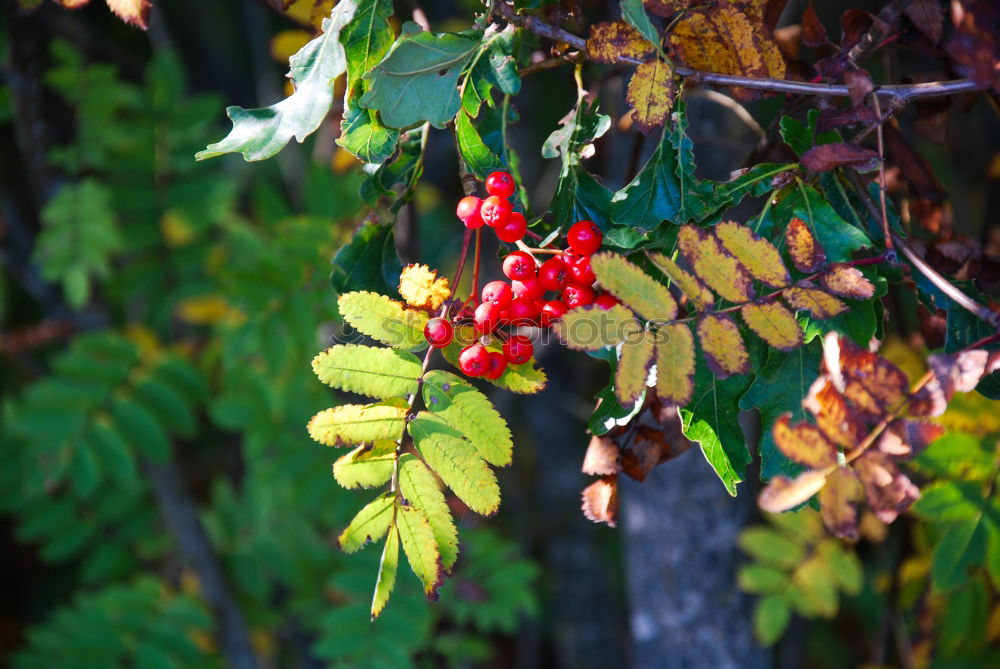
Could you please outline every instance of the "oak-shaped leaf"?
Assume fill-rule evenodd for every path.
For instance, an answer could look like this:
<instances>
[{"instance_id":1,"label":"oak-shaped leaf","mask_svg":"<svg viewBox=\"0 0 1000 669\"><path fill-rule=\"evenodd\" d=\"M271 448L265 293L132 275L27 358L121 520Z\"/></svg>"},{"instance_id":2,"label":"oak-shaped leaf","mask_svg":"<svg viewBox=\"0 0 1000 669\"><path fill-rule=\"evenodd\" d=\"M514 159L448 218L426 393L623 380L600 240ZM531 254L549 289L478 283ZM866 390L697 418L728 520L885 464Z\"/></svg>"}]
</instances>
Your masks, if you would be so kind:
<instances>
[{"instance_id":1,"label":"oak-shaped leaf","mask_svg":"<svg viewBox=\"0 0 1000 669\"><path fill-rule=\"evenodd\" d=\"M854 144L841 142L817 145L807 150L801 157L801 163L808 169L814 172L828 172L840 167L849 167L861 172L867 172L878 168L880 161L879 155L876 151Z\"/></svg>"},{"instance_id":2,"label":"oak-shaped leaf","mask_svg":"<svg viewBox=\"0 0 1000 669\"><path fill-rule=\"evenodd\" d=\"M632 108L633 113L632 117L638 129L643 133L647 133L657 126L661 126L665 123L672 108L677 93L672 70L669 64L659 58L653 58L638 66L628 83L626 101Z\"/></svg>"},{"instance_id":3,"label":"oak-shaped leaf","mask_svg":"<svg viewBox=\"0 0 1000 669\"><path fill-rule=\"evenodd\" d=\"M347 490L361 487L370 488L382 485L389 481L391 477L395 460L396 441L384 440L361 445L336 460L333 465L333 474L336 481Z\"/></svg>"},{"instance_id":4,"label":"oak-shaped leaf","mask_svg":"<svg viewBox=\"0 0 1000 669\"><path fill-rule=\"evenodd\" d=\"M436 540L443 569L448 573L454 565L458 555L458 536L456 527L444 495L437 480L427 466L413 455L407 453L401 456L399 462L399 485L400 491L408 504L420 510L425 514Z\"/></svg>"},{"instance_id":5,"label":"oak-shaped leaf","mask_svg":"<svg viewBox=\"0 0 1000 669\"><path fill-rule=\"evenodd\" d=\"M424 594L428 599L437 600L438 590L443 583L444 570L438 548L438 544L433 530L425 513L416 507L407 505L398 505L395 517L395 525L399 533L400 542L411 568L423 585Z\"/></svg>"},{"instance_id":6,"label":"oak-shaped leaf","mask_svg":"<svg viewBox=\"0 0 1000 669\"><path fill-rule=\"evenodd\" d=\"M788 457L794 461L813 469L820 469L835 464L837 457L837 448L823 433L817 426L806 422L801 422L795 425L790 424L790 418L787 414L780 417L775 423L773 430L775 442L779 449Z\"/></svg>"},{"instance_id":7,"label":"oak-shaped leaf","mask_svg":"<svg viewBox=\"0 0 1000 669\"><path fill-rule=\"evenodd\" d=\"M811 274L820 270L826 266L826 253L815 237L804 220L798 217L793 217L786 228L785 233L786 247L795 267L801 272Z\"/></svg>"},{"instance_id":8,"label":"oak-shaped leaf","mask_svg":"<svg viewBox=\"0 0 1000 669\"><path fill-rule=\"evenodd\" d=\"M843 297L858 300L872 299L875 292L875 286L857 268L842 264L835 264L829 270L820 276L820 282L830 292Z\"/></svg>"},{"instance_id":9,"label":"oak-shaped leaf","mask_svg":"<svg viewBox=\"0 0 1000 669\"><path fill-rule=\"evenodd\" d=\"M677 314L677 305L667 288L620 255L608 252L602 252L591 256L591 265L597 279L606 290L647 320L672 320Z\"/></svg>"},{"instance_id":10,"label":"oak-shaped leaf","mask_svg":"<svg viewBox=\"0 0 1000 669\"><path fill-rule=\"evenodd\" d=\"M699 312L711 310L714 305L714 294L691 274L682 268L671 258L661 253L649 252L646 257L670 280L695 308Z\"/></svg>"},{"instance_id":11,"label":"oak-shaped leaf","mask_svg":"<svg viewBox=\"0 0 1000 669\"><path fill-rule=\"evenodd\" d=\"M710 314L699 320L697 330L699 341L708 366L717 378L722 379L732 375L749 373L749 357L738 327L733 319L725 314L718 315Z\"/></svg>"},{"instance_id":12,"label":"oak-shaped leaf","mask_svg":"<svg viewBox=\"0 0 1000 669\"><path fill-rule=\"evenodd\" d=\"M621 469L620 459L621 455L619 447L612 438L606 435L592 435L580 470L584 473L590 475L608 475L617 474Z\"/></svg>"},{"instance_id":13,"label":"oak-shaped leaf","mask_svg":"<svg viewBox=\"0 0 1000 669\"><path fill-rule=\"evenodd\" d=\"M338 547L346 553L352 553L359 550L369 543L381 539L388 531L393 522L395 511L395 497L392 493L388 492L380 495L360 510L341 533L337 539Z\"/></svg>"},{"instance_id":14,"label":"oak-shaped leaf","mask_svg":"<svg viewBox=\"0 0 1000 669\"><path fill-rule=\"evenodd\" d=\"M622 20L613 22L603 22L592 25L586 46L588 58L594 62L610 64L617 62L619 58L624 57L640 59L650 54L654 49L654 45L644 38L637 29Z\"/></svg>"},{"instance_id":15,"label":"oak-shaped leaf","mask_svg":"<svg viewBox=\"0 0 1000 669\"><path fill-rule=\"evenodd\" d=\"M420 360L411 353L394 349L350 344L338 344L316 355L312 362L312 368L320 381L333 387L381 399L405 396L417 391L422 369Z\"/></svg>"},{"instance_id":16,"label":"oak-shaped leaf","mask_svg":"<svg viewBox=\"0 0 1000 669\"><path fill-rule=\"evenodd\" d=\"M791 280L778 251L771 242L758 236L747 226L730 221L718 224L714 229L714 233L726 250L739 261L752 277L774 288L780 288L789 284Z\"/></svg>"},{"instance_id":17,"label":"oak-shaped leaf","mask_svg":"<svg viewBox=\"0 0 1000 669\"><path fill-rule=\"evenodd\" d=\"M657 370L656 391L660 400L674 406L685 406L691 399L694 393L695 351L693 335L686 324L676 323L660 327L657 332L656 359Z\"/></svg>"},{"instance_id":18,"label":"oak-shaped leaf","mask_svg":"<svg viewBox=\"0 0 1000 669\"><path fill-rule=\"evenodd\" d=\"M511 464L513 444L510 431L506 423L485 395L456 375L442 370L434 370L425 374L423 381L423 397L425 405L431 412L461 432L474 446L480 456L493 466L505 466Z\"/></svg>"},{"instance_id":19,"label":"oak-shaped leaf","mask_svg":"<svg viewBox=\"0 0 1000 669\"><path fill-rule=\"evenodd\" d=\"M423 330L429 318L425 312L408 309L400 302L374 292L364 291L356 291L342 294L338 297L338 306L341 316L353 327L362 333L384 344L398 349L411 350L426 347Z\"/></svg>"},{"instance_id":20,"label":"oak-shaped leaf","mask_svg":"<svg viewBox=\"0 0 1000 669\"><path fill-rule=\"evenodd\" d=\"M615 527L617 523L619 507L618 490L618 482L617 477L612 475L603 477L595 481L584 489L581 496L582 500L582 510L586 518L594 522L607 524L611 527Z\"/></svg>"},{"instance_id":21,"label":"oak-shaped leaf","mask_svg":"<svg viewBox=\"0 0 1000 669\"><path fill-rule=\"evenodd\" d=\"M737 303L747 302L754 297L751 277L744 266L735 258L724 250L717 238L709 232L691 225L686 225L679 228L677 244L679 249L694 273L722 298Z\"/></svg>"},{"instance_id":22,"label":"oak-shaped leaf","mask_svg":"<svg viewBox=\"0 0 1000 669\"><path fill-rule=\"evenodd\" d=\"M400 399L367 405L342 405L321 411L310 420L307 427L310 437L321 444L329 446L343 446L383 440L397 441L402 437L407 409L405 400Z\"/></svg>"}]
</instances>

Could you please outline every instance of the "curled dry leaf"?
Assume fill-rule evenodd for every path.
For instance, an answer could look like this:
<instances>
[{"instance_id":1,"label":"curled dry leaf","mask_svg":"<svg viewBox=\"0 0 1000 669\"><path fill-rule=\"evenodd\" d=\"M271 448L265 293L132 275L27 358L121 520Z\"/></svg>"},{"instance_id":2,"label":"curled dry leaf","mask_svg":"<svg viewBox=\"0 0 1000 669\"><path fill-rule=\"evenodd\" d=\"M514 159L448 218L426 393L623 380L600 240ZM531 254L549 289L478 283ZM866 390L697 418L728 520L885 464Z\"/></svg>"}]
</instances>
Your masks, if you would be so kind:
<instances>
[{"instance_id":1,"label":"curled dry leaf","mask_svg":"<svg viewBox=\"0 0 1000 669\"><path fill-rule=\"evenodd\" d=\"M822 489L827 480L827 473L822 470L809 470L792 479L781 476L773 478L759 496L758 503L762 510L772 513L778 513L789 510L805 502Z\"/></svg>"},{"instance_id":2,"label":"curled dry leaf","mask_svg":"<svg viewBox=\"0 0 1000 669\"><path fill-rule=\"evenodd\" d=\"M640 32L624 21L598 23L592 26L586 47L588 58L596 62L609 64L614 63L621 57L641 59L653 52L653 45L641 36Z\"/></svg>"},{"instance_id":3,"label":"curled dry leaf","mask_svg":"<svg viewBox=\"0 0 1000 669\"><path fill-rule=\"evenodd\" d=\"M812 147L801 156L801 162L806 168L814 172L824 172L831 171L839 167L850 167L862 172L878 169L879 157L876 151L854 144L841 142L841 143L824 144Z\"/></svg>"},{"instance_id":4,"label":"curled dry leaf","mask_svg":"<svg viewBox=\"0 0 1000 669\"><path fill-rule=\"evenodd\" d=\"M618 492L618 481L616 476L604 476L585 488L582 493L582 510L586 518L594 522L605 523L614 528L617 523L619 507Z\"/></svg>"},{"instance_id":5,"label":"curled dry leaf","mask_svg":"<svg viewBox=\"0 0 1000 669\"><path fill-rule=\"evenodd\" d=\"M874 295L875 288L858 268L841 264L833 266L829 271L820 277L820 283L831 292L840 296L857 300L871 299Z\"/></svg>"},{"instance_id":6,"label":"curled dry leaf","mask_svg":"<svg viewBox=\"0 0 1000 669\"><path fill-rule=\"evenodd\" d=\"M586 474L593 475L612 475L621 471L619 447L611 437L605 435L599 436L594 434L591 438L583 463L581 471Z\"/></svg>"}]
</instances>

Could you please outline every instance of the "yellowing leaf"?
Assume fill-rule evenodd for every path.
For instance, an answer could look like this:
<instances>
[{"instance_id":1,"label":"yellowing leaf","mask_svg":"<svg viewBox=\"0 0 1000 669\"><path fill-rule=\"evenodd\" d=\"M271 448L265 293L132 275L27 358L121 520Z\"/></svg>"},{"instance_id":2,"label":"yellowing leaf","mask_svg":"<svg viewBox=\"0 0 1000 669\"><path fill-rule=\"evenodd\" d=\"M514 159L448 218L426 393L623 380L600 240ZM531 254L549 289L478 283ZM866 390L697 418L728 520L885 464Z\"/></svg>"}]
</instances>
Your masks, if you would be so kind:
<instances>
[{"instance_id":1,"label":"yellowing leaf","mask_svg":"<svg viewBox=\"0 0 1000 669\"><path fill-rule=\"evenodd\" d=\"M832 442L828 440L816 426L805 422L801 422L794 426L790 424L790 414L785 414L776 420L773 430L773 435L777 446L785 455L794 461L814 469L818 469L835 464L836 460L837 449Z\"/></svg>"},{"instance_id":2,"label":"yellowing leaf","mask_svg":"<svg viewBox=\"0 0 1000 669\"><path fill-rule=\"evenodd\" d=\"M338 458L333 465L333 474L336 481L343 487L347 489L362 487L368 488L382 485L390 480L395 459L396 442L392 441L378 441L371 444L361 445L349 453Z\"/></svg>"},{"instance_id":3,"label":"yellowing leaf","mask_svg":"<svg viewBox=\"0 0 1000 669\"><path fill-rule=\"evenodd\" d=\"M608 252L595 254L591 258L591 266L598 280L604 288L647 320L673 320L677 313L677 305L667 288L620 255Z\"/></svg>"},{"instance_id":4,"label":"yellowing leaf","mask_svg":"<svg viewBox=\"0 0 1000 669\"><path fill-rule=\"evenodd\" d=\"M362 333L378 341L394 348L409 350L426 347L423 329L429 319L425 312L405 309L403 304L378 293L363 291L343 293L338 299L338 307L343 318L353 327Z\"/></svg>"},{"instance_id":5,"label":"yellowing leaf","mask_svg":"<svg viewBox=\"0 0 1000 669\"><path fill-rule=\"evenodd\" d=\"M333 387L381 399L406 396L417 391L422 369L421 361L411 353L387 348L365 346L350 344L340 344L332 347L314 357L312 364L313 371L322 382Z\"/></svg>"},{"instance_id":6,"label":"yellowing leaf","mask_svg":"<svg viewBox=\"0 0 1000 669\"><path fill-rule=\"evenodd\" d=\"M638 66L628 83L626 101L633 109L633 118L636 125L645 134L655 127L663 125L674 103L676 92L672 71L669 65L657 57Z\"/></svg>"},{"instance_id":7,"label":"yellowing leaf","mask_svg":"<svg viewBox=\"0 0 1000 669\"><path fill-rule=\"evenodd\" d=\"M686 225L680 228L677 241L678 247L695 273L699 277L713 290L724 299L738 303L747 302L754 296L751 279L745 268L733 257L725 252L716 237L694 226Z\"/></svg>"},{"instance_id":8,"label":"yellowing leaf","mask_svg":"<svg viewBox=\"0 0 1000 669\"><path fill-rule=\"evenodd\" d=\"M149 0L106 0L106 3L112 12L117 15L120 19L126 23L140 28L146 30L148 26L148 19L152 4Z\"/></svg>"},{"instance_id":9,"label":"yellowing leaf","mask_svg":"<svg viewBox=\"0 0 1000 669\"><path fill-rule=\"evenodd\" d=\"M780 350L787 351L794 349L802 344L802 331L793 314L775 300L760 304L752 303L744 305L740 311L746 325L771 346Z\"/></svg>"},{"instance_id":10,"label":"yellowing leaf","mask_svg":"<svg viewBox=\"0 0 1000 669\"><path fill-rule=\"evenodd\" d=\"M397 511L395 525L399 532L400 541L412 569L423 584L425 596L429 599L437 600L438 590L443 582L444 573L435 536L426 515L420 510L411 506L400 506Z\"/></svg>"},{"instance_id":11,"label":"yellowing leaf","mask_svg":"<svg viewBox=\"0 0 1000 669\"><path fill-rule=\"evenodd\" d=\"M673 324L659 328L657 332L656 360L657 370L656 390L659 398L675 406L683 406L689 403L692 397L694 388L693 378L695 370L695 350L693 336L686 324Z\"/></svg>"},{"instance_id":12,"label":"yellowing leaf","mask_svg":"<svg viewBox=\"0 0 1000 669\"><path fill-rule=\"evenodd\" d=\"M762 510L773 513L778 513L786 511L807 501L825 485L828 474L823 470L808 470L794 479L779 476L772 479L762 492L758 500L758 504Z\"/></svg>"},{"instance_id":13,"label":"yellowing leaf","mask_svg":"<svg viewBox=\"0 0 1000 669\"><path fill-rule=\"evenodd\" d=\"M393 521L395 499L393 493L384 493L360 510L339 536L337 542L340 549L347 553L353 553L364 547L367 543L376 541L386 534Z\"/></svg>"},{"instance_id":14,"label":"yellowing leaf","mask_svg":"<svg viewBox=\"0 0 1000 669\"><path fill-rule=\"evenodd\" d=\"M801 218L793 217L786 228L785 235L787 249L796 268L801 272L809 274L819 271L826 265L826 258L825 251L815 238L808 226Z\"/></svg>"},{"instance_id":15,"label":"yellowing leaf","mask_svg":"<svg viewBox=\"0 0 1000 669\"><path fill-rule=\"evenodd\" d=\"M832 293L852 299L859 300L871 299L874 295L875 288L858 268L840 264L836 264L827 272L820 277L820 282Z\"/></svg>"},{"instance_id":16,"label":"yellowing leaf","mask_svg":"<svg viewBox=\"0 0 1000 669\"><path fill-rule=\"evenodd\" d=\"M645 332L622 344L620 356L615 375L615 393L620 403L627 408L633 406L639 399L647 386L650 369L653 363L654 349L654 338L651 333Z\"/></svg>"},{"instance_id":17,"label":"yellowing leaf","mask_svg":"<svg viewBox=\"0 0 1000 669\"><path fill-rule=\"evenodd\" d=\"M653 51L653 45L643 38L637 29L622 21L597 23L592 26L586 47L588 58L593 61L607 64L614 63L623 56L639 59L644 57Z\"/></svg>"},{"instance_id":18,"label":"yellowing leaf","mask_svg":"<svg viewBox=\"0 0 1000 669\"><path fill-rule=\"evenodd\" d=\"M397 441L402 437L407 409L404 401L362 405L343 405L321 411L312 418L308 425L308 432L315 441L328 446L341 446L383 440Z\"/></svg>"},{"instance_id":19,"label":"yellowing leaf","mask_svg":"<svg viewBox=\"0 0 1000 669\"><path fill-rule=\"evenodd\" d=\"M235 325L245 321L245 314L238 309L229 304L224 296L217 294L212 294L185 298L177 303L176 310L177 317L184 322L192 324L228 324Z\"/></svg>"},{"instance_id":20,"label":"yellowing leaf","mask_svg":"<svg viewBox=\"0 0 1000 669\"><path fill-rule=\"evenodd\" d=\"M410 505L422 511L427 518L436 539L443 568L447 571L451 569L457 559L458 553L457 531L444 495L440 488L437 480L425 464L410 454L405 454L400 457L399 472L400 491Z\"/></svg>"},{"instance_id":21,"label":"yellowing leaf","mask_svg":"<svg viewBox=\"0 0 1000 669\"><path fill-rule=\"evenodd\" d=\"M399 535L398 528L394 524L388 532L381 559L371 608L371 617L373 621L384 609L394 587L398 569Z\"/></svg>"},{"instance_id":22,"label":"yellowing leaf","mask_svg":"<svg viewBox=\"0 0 1000 669\"><path fill-rule=\"evenodd\" d=\"M647 254L649 258L663 274L667 276L680 292L685 295L698 312L709 310L714 306L714 295L692 275L677 265L673 259L663 254L652 252Z\"/></svg>"},{"instance_id":23,"label":"yellowing leaf","mask_svg":"<svg viewBox=\"0 0 1000 669\"><path fill-rule=\"evenodd\" d=\"M439 370L432 370L425 375L423 386L424 403L430 411L459 431L473 444L481 457L494 466L505 466L511 463L513 445L509 428L486 396L454 374Z\"/></svg>"},{"instance_id":24,"label":"yellowing leaf","mask_svg":"<svg viewBox=\"0 0 1000 669\"><path fill-rule=\"evenodd\" d=\"M839 314L848 309L843 302L819 289L801 286L793 286L783 291L782 295L787 303L793 308L809 311L815 318L820 319L830 318Z\"/></svg>"},{"instance_id":25,"label":"yellowing leaf","mask_svg":"<svg viewBox=\"0 0 1000 669\"><path fill-rule=\"evenodd\" d=\"M731 318L725 315L707 315L698 322L698 335L702 350L710 369L716 377L721 379L736 374L745 374L749 372L749 358L742 337L736 324Z\"/></svg>"},{"instance_id":26,"label":"yellowing leaf","mask_svg":"<svg viewBox=\"0 0 1000 669\"><path fill-rule=\"evenodd\" d=\"M780 288L790 284L790 278L778 251L770 242L757 236L749 227L733 222L722 222L715 227L714 232L727 251L739 260L753 277L775 288Z\"/></svg>"},{"instance_id":27,"label":"yellowing leaf","mask_svg":"<svg viewBox=\"0 0 1000 669\"><path fill-rule=\"evenodd\" d=\"M819 491L820 512L824 523L831 533L838 537L856 539L858 535L857 503L864 497L864 490L853 469L849 467L843 468L838 467L829 475L827 484Z\"/></svg>"},{"instance_id":28,"label":"yellowing leaf","mask_svg":"<svg viewBox=\"0 0 1000 669\"><path fill-rule=\"evenodd\" d=\"M617 304L606 310L596 305L575 308L566 313L554 326L555 331L561 342L569 348L576 350L598 350L606 346L614 346L640 333L643 328L635 319L632 311L623 305Z\"/></svg>"},{"instance_id":29,"label":"yellowing leaf","mask_svg":"<svg viewBox=\"0 0 1000 669\"><path fill-rule=\"evenodd\" d=\"M436 272L425 265L415 264L410 264L403 269L400 277L399 292L408 305L415 308L436 310L451 295L448 279L443 277L438 277Z\"/></svg>"}]
</instances>

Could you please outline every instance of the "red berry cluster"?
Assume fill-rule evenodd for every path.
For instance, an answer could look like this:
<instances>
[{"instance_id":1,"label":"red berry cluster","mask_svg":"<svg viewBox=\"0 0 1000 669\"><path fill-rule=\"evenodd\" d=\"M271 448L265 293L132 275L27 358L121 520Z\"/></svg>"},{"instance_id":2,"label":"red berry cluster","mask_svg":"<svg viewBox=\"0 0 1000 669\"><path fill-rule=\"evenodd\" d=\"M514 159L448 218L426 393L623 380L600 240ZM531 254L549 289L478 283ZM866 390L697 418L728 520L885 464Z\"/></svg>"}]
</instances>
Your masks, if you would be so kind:
<instances>
[{"instance_id":1,"label":"red berry cluster","mask_svg":"<svg viewBox=\"0 0 1000 669\"><path fill-rule=\"evenodd\" d=\"M498 332L501 326L550 326L571 308L595 304L606 310L618 302L612 295L596 293L593 287L595 280L589 257L600 248L603 236L599 228L591 221L583 220L572 225L567 233L568 249L530 249L524 246L506 256L501 267L510 282L492 281L483 286L480 302L470 314L475 338L496 334L504 340L503 353L489 352L482 343L475 341L464 347L459 355L459 366L466 375L497 379L509 364L524 364L533 356L533 344L527 336ZM489 196L484 199L469 195L460 201L456 212L467 228L476 229L486 224L493 228L500 240L509 243L519 242L527 232L524 215L513 211L509 200L516 188L513 178L507 172L495 172L489 175L485 183ZM425 328L425 337L432 346L440 348L449 345L455 336L455 326L446 317L438 317L430 320ZM539 263L536 254L551 254L551 258Z\"/></svg>"}]
</instances>

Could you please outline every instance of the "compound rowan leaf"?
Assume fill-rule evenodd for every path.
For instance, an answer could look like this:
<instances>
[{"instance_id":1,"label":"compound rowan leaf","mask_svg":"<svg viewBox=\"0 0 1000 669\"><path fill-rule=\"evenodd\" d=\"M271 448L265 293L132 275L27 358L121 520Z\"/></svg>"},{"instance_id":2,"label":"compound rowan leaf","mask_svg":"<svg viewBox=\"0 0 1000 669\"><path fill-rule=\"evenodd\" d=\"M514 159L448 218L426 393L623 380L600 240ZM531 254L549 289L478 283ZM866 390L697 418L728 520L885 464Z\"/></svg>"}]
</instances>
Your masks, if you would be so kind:
<instances>
[{"instance_id":1,"label":"compound rowan leaf","mask_svg":"<svg viewBox=\"0 0 1000 669\"><path fill-rule=\"evenodd\" d=\"M406 396L417 391L422 369L420 360L411 353L388 348L366 346L351 344L341 344L332 347L315 356L312 362L312 370L322 382L333 387L381 399Z\"/></svg>"},{"instance_id":2,"label":"compound rowan leaf","mask_svg":"<svg viewBox=\"0 0 1000 669\"><path fill-rule=\"evenodd\" d=\"M679 249L696 275L721 297L732 302L741 303L749 301L754 295L750 275L738 260L724 251L717 238L710 233L691 225L686 225L679 228L677 244Z\"/></svg>"},{"instance_id":3,"label":"compound rowan leaf","mask_svg":"<svg viewBox=\"0 0 1000 669\"><path fill-rule=\"evenodd\" d=\"M804 408L813 414L816 424L829 439L844 449L850 449L858 445L866 435L867 431L857 412L849 407L844 397L826 377L820 377L809 390L802 403Z\"/></svg>"},{"instance_id":4,"label":"compound rowan leaf","mask_svg":"<svg viewBox=\"0 0 1000 669\"><path fill-rule=\"evenodd\" d=\"M758 497L758 504L762 510L773 513L778 513L789 510L805 502L822 489L826 482L828 474L823 470L809 470L792 479L781 476L773 478Z\"/></svg>"},{"instance_id":5,"label":"compound rowan leaf","mask_svg":"<svg viewBox=\"0 0 1000 669\"><path fill-rule=\"evenodd\" d=\"M411 454L404 454L400 457L399 468L399 481L400 491L409 504L423 512L427 518L435 537L443 568L448 572L454 565L458 555L457 530L446 500L437 480L425 464Z\"/></svg>"},{"instance_id":6,"label":"compound rowan leaf","mask_svg":"<svg viewBox=\"0 0 1000 669\"><path fill-rule=\"evenodd\" d=\"M606 310L596 305L590 305L573 309L564 314L554 327L556 333L562 343L570 349L579 350L598 350L606 346L614 346L640 334L644 327L635 319L632 311L623 305L617 304Z\"/></svg>"},{"instance_id":7,"label":"compound rowan leaf","mask_svg":"<svg viewBox=\"0 0 1000 669\"><path fill-rule=\"evenodd\" d=\"M875 287L857 268L841 264L836 264L820 277L821 284L832 293L848 298L858 300L863 300L873 298L875 291Z\"/></svg>"},{"instance_id":8,"label":"compound rowan leaf","mask_svg":"<svg viewBox=\"0 0 1000 669\"><path fill-rule=\"evenodd\" d=\"M321 411L308 422L308 431L311 438L325 446L340 446L385 440L397 441L402 437L407 409L405 401L399 400L366 405L343 405Z\"/></svg>"},{"instance_id":9,"label":"compound rowan leaf","mask_svg":"<svg viewBox=\"0 0 1000 669\"><path fill-rule=\"evenodd\" d=\"M388 601L395 584L396 576L398 570L399 548L399 534L398 529L394 524L388 532L381 559L371 608L371 616L372 620L378 617L383 610Z\"/></svg>"},{"instance_id":10,"label":"compound rowan leaf","mask_svg":"<svg viewBox=\"0 0 1000 669\"><path fill-rule=\"evenodd\" d=\"M678 323L664 326L657 330L656 360L657 370L656 389L658 398L675 406L685 406L692 398L694 389L695 351L693 336L687 325Z\"/></svg>"},{"instance_id":11,"label":"compound rowan leaf","mask_svg":"<svg viewBox=\"0 0 1000 669\"><path fill-rule=\"evenodd\" d=\"M793 217L786 228L785 237L788 252L796 268L801 272L809 274L816 272L824 268L826 264L826 255L824 249L817 241L806 223L801 218Z\"/></svg>"},{"instance_id":12,"label":"compound rowan leaf","mask_svg":"<svg viewBox=\"0 0 1000 669\"><path fill-rule=\"evenodd\" d=\"M773 430L775 442L779 449L789 458L812 469L818 469L832 465L836 463L837 447L814 425L803 422L794 425L790 424L789 415L780 416L775 423Z\"/></svg>"},{"instance_id":13,"label":"compound rowan leaf","mask_svg":"<svg viewBox=\"0 0 1000 669\"><path fill-rule=\"evenodd\" d=\"M714 305L714 295L692 275L677 265L675 261L666 255L650 251L647 256L650 260L677 288L699 312L710 310Z\"/></svg>"},{"instance_id":14,"label":"compound rowan leaf","mask_svg":"<svg viewBox=\"0 0 1000 669\"><path fill-rule=\"evenodd\" d=\"M743 305L740 311L742 317L747 326L771 346L783 351L789 351L802 345L802 330L793 314L778 302L774 300L762 303L751 303Z\"/></svg>"},{"instance_id":15,"label":"compound rowan leaf","mask_svg":"<svg viewBox=\"0 0 1000 669\"><path fill-rule=\"evenodd\" d=\"M807 285L800 284L788 288L782 292L783 299L794 309L809 311L814 318L823 319L831 318L847 310L847 306L843 302L823 291Z\"/></svg>"},{"instance_id":16,"label":"compound rowan leaf","mask_svg":"<svg viewBox=\"0 0 1000 669\"><path fill-rule=\"evenodd\" d=\"M333 465L333 474L336 481L344 488L351 489L362 487L369 488L381 485L389 481L392 474L395 457L396 442L388 440L362 445L337 459Z\"/></svg>"},{"instance_id":17,"label":"compound rowan leaf","mask_svg":"<svg viewBox=\"0 0 1000 669\"><path fill-rule=\"evenodd\" d=\"M418 450L427 464L470 509L482 515L491 515L496 512L500 502L500 492L495 476L486 463L478 454L473 444L458 430L436 415L422 411L409 423L409 431Z\"/></svg>"},{"instance_id":18,"label":"compound rowan leaf","mask_svg":"<svg viewBox=\"0 0 1000 669\"><path fill-rule=\"evenodd\" d=\"M485 395L459 377L447 371L433 370L424 375L423 390L423 399L426 407L434 414L461 432L475 447L481 457L493 466L505 466L511 464L513 444L510 431L506 423Z\"/></svg>"},{"instance_id":19,"label":"compound rowan leaf","mask_svg":"<svg viewBox=\"0 0 1000 669\"><path fill-rule=\"evenodd\" d=\"M599 23L592 25L586 45L587 55L591 61L608 64L617 62L621 57L640 59L648 55L654 50L654 46L641 35L637 29L623 21Z\"/></svg>"},{"instance_id":20,"label":"compound rowan leaf","mask_svg":"<svg viewBox=\"0 0 1000 669\"><path fill-rule=\"evenodd\" d=\"M611 527L616 527L619 508L617 475L601 477L582 491L582 510L586 518L594 522L607 524Z\"/></svg>"},{"instance_id":21,"label":"compound rowan leaf","mask_svg":"<svg viewBox=\"0 0 1000 669\"><path fill-rule=\"evenodd\" d=\"M627 408L632 406L639 400L646 388L650 369L654 360L654 337L647 333L643 333L622 344L620 356L615 374L615 394L622 406Z\"/></svg>"},{"instance_id":22,"label":"compound rowan leaf","mask_svg":"<svg viewBox=\"0 0 1000 669\"><path fill-rule=\"evenodd\" d=\"M338 307L342 317L353 327L362 333L378 341L394 348L409 350L426 347L423 330L428 320L426 312L405 309L403 304L386 296L367 291L356 291L340 295L338 299Z\"/></svg>"},{"instance_id":23,"label":"compound rowan leaf","mask_svg":"<svg viewBox=\"0 0 1000 669\"><path fill-rule=\"evenodd\" d=\"M864 490L853 469L837 467L828 476L827 483L819 492L820 513L825 525L833 535L841 538L856 539L858 535L857 505L864 498Z\"/></svg>"},{"instance_id":24,"label":"compound rowan leaf","mask_svg":"<svg viewBox=\"0 0 1000 669\"><path fill-rule=\"evenodd\" d=\"M443 583L444 573L437 542L429 521L423 511L415 507L403 505L397 508L395 523L403 549L411 568L423 585L424 593L428 599L437 600L438 590Z\"/></svg>"},{"instance_id":25,"label":"compound rowan leaf","mask_svg":"<svg viewBox=\"0 0 1000 669\"><path fill-rule=\"evenodd\" d=\"M606 252L596 254L591 257L591 266L598 280L605 289L647 320L673 320L677 314L677 305L667 288L620 255Z\"/></svg>"},{"instance_id":26,"label":"compound rowan leaf","mask_svg":"<svg viewBox=\"0 0 1000 669\"><path fill-rule=\"evenodd\" d=\"M381 495L360 510L338 537L337 542L340 549L347 553L353 553L364 547L367 543L379 540L386 534L393 523L395 499L393 493L388 492Z\"/></svg>"},{"instance_id":27,"label":"compound rowan leaf","mask_svg":"<svg viewBox=\"0 0 1000 669\"><path fill-rule=\"evenodd\" d=\"M842 394L860 410L873 417L879 417L886 411L892 410L899 406L909 394L909 384L907 375L895 365L886 359L876 354L858 347L849 340L831 333L824 340L824 363L834 384ZM832 357L836 352L839 370L830 370L830 362Z\"/></svg>"},{"instance_id":28,"label":"compound rowan leaf","mask_svg":"<svg viewBox=\"0 0 1000 669\"><path fill-rule=\"evenodd\" d=\"M718 224L714 229L715 236L722 242L723 247L739 261L753 277L775 288L780 288L790 284L790 278L778 251L770 242L757 236L749 227L730 221Z\"/></svg>"},{"instance_id":29,"label":"compound rowan leaf","mask_svg":"<svg viewBox=\"0 0 1000 669\"><path fill-rule=\"evenodd\" d=\"M734 374L745 374L749 372L749 357L737 325L728 315L707 315L700 320L697 327L698 335L702 350L709 367L717 378L722 379Z\"/></svg>"},{"instance_id":30,"label":"compound rowan leaf","mask_svg":"<svg viewBox=\"0 0 1000 669\"><path fill-rule=\"evenodd\" d=\"M448 279L444 277L438 277L437 272L422 264L410 264L403 268L399 281L399 291L405 302L413 308L437 310L451 294Z\"/></svg>"},{"instance_id":31,"label":"compound rowan leaf","mask_svg":"<svg viewBox=\"0 0 1000 669\"><path fill-rule=\"evenodd\" d=\"M626 100L633 110L633 120L640 131L647 133L655 127L665 124L677 93L672 70L669 64L658 58L645 62L638 66L628 83Z\"/></svg>"}]
</instances>

